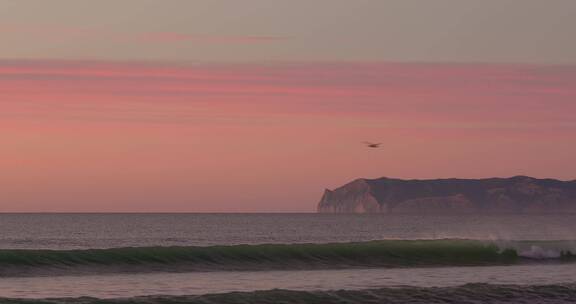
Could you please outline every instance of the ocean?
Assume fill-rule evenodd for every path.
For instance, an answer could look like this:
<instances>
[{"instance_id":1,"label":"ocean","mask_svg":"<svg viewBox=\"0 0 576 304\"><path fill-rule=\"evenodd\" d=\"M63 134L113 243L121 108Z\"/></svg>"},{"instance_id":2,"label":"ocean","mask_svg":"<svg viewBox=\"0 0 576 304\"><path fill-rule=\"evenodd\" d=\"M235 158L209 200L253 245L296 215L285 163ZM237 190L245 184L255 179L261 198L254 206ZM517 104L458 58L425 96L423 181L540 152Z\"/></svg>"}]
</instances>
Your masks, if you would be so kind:
<instances>
[{"instance_id":1,"label":"ocean","mask_svg":"<svg viewBox=\"0 0 576 304\"><path fill-rule=\"evenodd\" d=\"M0 303L576 303L576 215L517 215L447 216L312 214L0 214Z\"/></svg>"}]
</instances>

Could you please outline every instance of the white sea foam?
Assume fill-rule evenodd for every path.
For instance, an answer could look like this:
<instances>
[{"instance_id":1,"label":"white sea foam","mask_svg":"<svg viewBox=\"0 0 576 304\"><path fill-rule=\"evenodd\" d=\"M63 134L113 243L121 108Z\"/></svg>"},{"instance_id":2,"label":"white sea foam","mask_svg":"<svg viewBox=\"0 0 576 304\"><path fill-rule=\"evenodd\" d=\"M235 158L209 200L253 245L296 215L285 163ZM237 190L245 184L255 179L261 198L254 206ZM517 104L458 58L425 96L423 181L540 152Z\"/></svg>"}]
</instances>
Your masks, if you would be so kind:
<instances>
[{"instance_id":1,"label":"white sea foam","mask_svg":"<svg viewBox=\"0 0 576 304\"><path fill-rule=\"evenodd\" d=\"M523 257L535 259L556 259L561 257L562 255L561 251L554 249L548 249L540 247L541 246L532 245L529 249L525 250L521 250L517 253Z\"/></svg>"}]
</instances>

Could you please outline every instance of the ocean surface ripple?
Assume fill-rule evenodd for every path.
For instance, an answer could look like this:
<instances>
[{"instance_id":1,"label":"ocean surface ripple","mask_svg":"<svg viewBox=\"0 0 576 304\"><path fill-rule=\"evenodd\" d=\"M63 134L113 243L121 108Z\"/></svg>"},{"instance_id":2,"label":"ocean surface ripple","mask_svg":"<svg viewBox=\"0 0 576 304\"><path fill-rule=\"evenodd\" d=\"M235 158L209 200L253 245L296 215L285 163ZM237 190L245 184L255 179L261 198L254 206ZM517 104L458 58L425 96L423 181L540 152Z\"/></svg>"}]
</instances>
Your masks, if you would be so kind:
<instances>
[{"instance_id":1,"label":"ocean surface ripple","mask_svg":"<svg viewBox=\"0 0 576 304\"><path fill-rule=\"evenodd\" d=\"M273 303L296 304L329 304L334 303L359 304L408 303L412 304L437 303L485 303L489 304L510 303L538 303L543 304L552 303L559 304L576 302L576 285L553 285L531 286L479 284L467 284L462 286L452 287L404 287L358 290L310 291L297 291L276 289L272 290L248 292L231 292L231 293L182 296L145 296L129 298L109 299L101 299L88 297L74 298L30 299L18 299L0 298L0 303L21 304L112 304L145 303L154 304L158 303L169 304L217 304L221 303L232 304L258 303L263 304Z\"/></svg>"}]
</instances>

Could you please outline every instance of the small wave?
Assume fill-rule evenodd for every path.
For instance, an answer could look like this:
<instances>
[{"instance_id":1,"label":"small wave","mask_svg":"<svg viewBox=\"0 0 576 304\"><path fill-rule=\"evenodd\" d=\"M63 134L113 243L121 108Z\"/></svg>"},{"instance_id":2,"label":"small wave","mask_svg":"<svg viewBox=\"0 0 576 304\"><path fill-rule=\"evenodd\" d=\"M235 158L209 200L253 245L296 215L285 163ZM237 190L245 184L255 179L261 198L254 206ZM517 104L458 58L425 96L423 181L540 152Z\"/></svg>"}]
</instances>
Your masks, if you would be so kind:
<instances>
[{"instance_id":1,"label":"small wave","mask_svg":"<svg viewBox=\"0 0 576 304\"><path fill-rule=\"evenodd\" d=\"M309 244L280 244L191 247L139 247L81 250L0 250L0 276L53 275L60 273L127 272L173 271L177 272L196 271L241 270L264 270L333 269L352 267L408 267L441 266L506 265L530 260L545 259L571 260L573 256L570 251L555 249L544 249L546 244L542 242L531 245L525 242L504 245L486 241L466 240L387 240L353 243Z\"/></svg>"},{"instance_id":2,"label":"small wave","mask_svg":"<svg viewBox=\"0 0 576 304\"><path fill-rule=\"evenodd\" d=\"M147 296L119 299L101 299L85 297L79 298L45 299L0 299L0 303L27 304L35 303L40 304L109 304L146 303L153 304L160 303L183 304L216 304L220 303L235 304L257 303L262 304L274 303L297 304L308 304L319 303L323 304L340 303L354 304L399 303L407 303L411 304L420 303L488 303L492 304L507 303L528 303L551 304L574 303L576 299L576 285L555 285L533 286L474 284L468 284L462 286L429 288L407 287L360 290L314 291L271 290L250 292L238 292L190 296Z\"/></svg>"}]
</instances>

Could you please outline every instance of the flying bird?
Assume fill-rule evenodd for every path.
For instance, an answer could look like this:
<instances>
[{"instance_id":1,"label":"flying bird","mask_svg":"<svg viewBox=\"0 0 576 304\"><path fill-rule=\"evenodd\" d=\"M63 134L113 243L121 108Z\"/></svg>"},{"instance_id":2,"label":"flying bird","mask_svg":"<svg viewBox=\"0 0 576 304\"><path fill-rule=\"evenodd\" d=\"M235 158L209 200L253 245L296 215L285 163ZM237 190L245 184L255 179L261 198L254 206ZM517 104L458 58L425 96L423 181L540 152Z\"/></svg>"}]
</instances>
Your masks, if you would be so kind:
<instances>
[{"instance_id":1,"label":"flying bird","mask_svg":"<svg viewBox=\"0 0 576 304\"><path fill-rule=\"evenodd\" d=\"M379 148L382 143L377 143L367 142L363 142L367 147L372 148Z\"/></svg>"}]
</instances>

